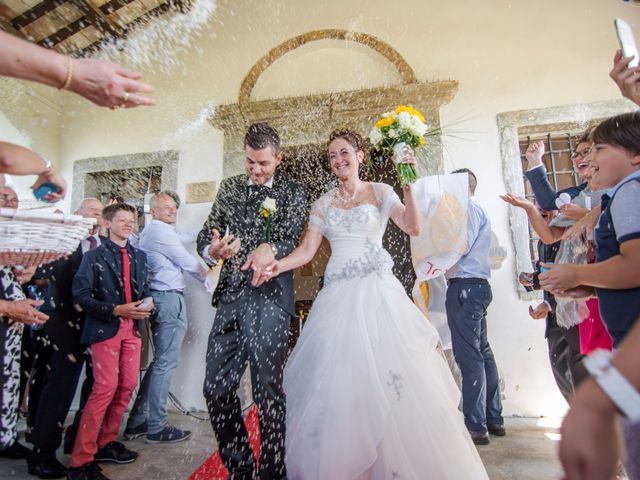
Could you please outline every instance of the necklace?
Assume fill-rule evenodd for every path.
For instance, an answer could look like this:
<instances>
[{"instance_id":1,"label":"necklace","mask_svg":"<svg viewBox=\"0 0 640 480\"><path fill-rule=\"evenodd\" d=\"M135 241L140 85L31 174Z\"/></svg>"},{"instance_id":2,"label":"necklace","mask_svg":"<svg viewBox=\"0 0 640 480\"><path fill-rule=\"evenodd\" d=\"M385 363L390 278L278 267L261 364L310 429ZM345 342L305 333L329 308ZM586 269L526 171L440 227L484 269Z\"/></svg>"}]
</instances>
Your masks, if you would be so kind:
<instances>
[{"instance_id":1,"label":"necklace","mask_svg":"<svg viewBox=\"0 0 640 480\"><path fill-rule=\"evenodd\" d=\"M347 206L351 206L356 204L356 197L361 189L356 185L352 194L347 193L344 189L339 186L336 192L336 198L337 202L343 205Z\"/></svg>"}]
</instances>

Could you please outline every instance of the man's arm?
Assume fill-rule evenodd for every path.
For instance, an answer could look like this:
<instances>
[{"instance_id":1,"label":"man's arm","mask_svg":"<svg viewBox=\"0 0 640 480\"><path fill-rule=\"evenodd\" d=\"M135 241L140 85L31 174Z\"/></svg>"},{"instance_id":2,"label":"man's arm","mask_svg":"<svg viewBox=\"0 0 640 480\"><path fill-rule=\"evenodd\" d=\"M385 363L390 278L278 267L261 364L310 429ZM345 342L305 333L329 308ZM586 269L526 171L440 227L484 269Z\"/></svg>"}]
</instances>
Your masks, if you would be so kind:
<instances>
[{"instance_id":1,"label":"man's arm","mask_svg":"<svg viewBox=\"0 0 640 480\"><path fill-rule=\"evenodd\" d=\"M557 192L553 188L550 183L544 165L540 165L525 172L525 175L530 184L535 196L537 202L545 211L558 210L555 201L558 196L563 193L568 193L572 199L577 196L584 187L584 184L567 188Z\"/></svg>"},{"instance_id":2,"label":"man's arm","mask_svg":"<svg viewBox=\"0 0 640 480\"><path fill-rule=\"evenodd\" d=\"M72 287L72 291L74 304L79 305L89 315L105 322L112 322L114 319L114 310L117 304L110 302L106 302L98 300L94 297L94 292L98 287L95 281L96 256L92 254L94 252L89 252L84 255L78 271L73 278Z\"/></svg>"},{"instance_id":3,"label":"man's arm","mask_svg":"<svg viewBox=\"0 0 640 480\"><path fill-rule=\"evenodd\" d=\"M214 201L209 215L197 237L197 252L205 261L210 266L216 265L206 252L213 238L213 229L224 232L225 223L224 218L225 211L224 200L228 194L228 180L221 181L219 192Z\"/></svg>"},{"instance_id":4,"label":"man's arm","mask_svg":"<svg viewBox=\"0 0 640 480\"><path fill-rule=\"evenodd\" d=\"M155 246L158 252L162 254L177 266L190 274L195 278L203 282L207 276L207 271L197 258L189 253L182 243L178 233L174 231L172 234L164 234L160 237L155 239Z\"/></svg>"}]
</instances>

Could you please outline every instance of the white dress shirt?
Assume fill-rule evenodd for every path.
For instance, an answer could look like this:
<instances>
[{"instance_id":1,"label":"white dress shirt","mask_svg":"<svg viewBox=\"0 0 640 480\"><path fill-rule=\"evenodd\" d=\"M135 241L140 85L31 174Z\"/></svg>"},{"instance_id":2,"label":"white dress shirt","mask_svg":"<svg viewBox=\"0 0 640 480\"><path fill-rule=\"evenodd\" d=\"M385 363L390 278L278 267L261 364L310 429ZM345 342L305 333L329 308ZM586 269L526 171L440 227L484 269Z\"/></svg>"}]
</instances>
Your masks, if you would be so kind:
<instances>
[{"instance_id":1,"label":"white dress shirt","mask_svg":"<svg viewBox=\"0 0 640 480\"><path fill-rule=\"evenodd\" d=\"M81 248L82 254L83 254L90 250L90 244L89 237L94 237L96 240L96 247L99 247L101 244L100 236L96 233L97 234L87 236L87 237L81 240Z\"/></svg>"},{"instance_id":2,"label":"white dress shirt","mask_svg":"<svg viewBox=\"0 0 640 480\"><path fill-rule=\"evenodd\" d=\"M158 220L152 220L141 233L138 248L147 254L149 273L149 284L151 289L160 291L173 290L184 290L185 286L183 270L204 283L206 276L207 270L196 257L188 252L183 243L186 238L175 230L175 226Z\"/></svg>"}]
</instances>

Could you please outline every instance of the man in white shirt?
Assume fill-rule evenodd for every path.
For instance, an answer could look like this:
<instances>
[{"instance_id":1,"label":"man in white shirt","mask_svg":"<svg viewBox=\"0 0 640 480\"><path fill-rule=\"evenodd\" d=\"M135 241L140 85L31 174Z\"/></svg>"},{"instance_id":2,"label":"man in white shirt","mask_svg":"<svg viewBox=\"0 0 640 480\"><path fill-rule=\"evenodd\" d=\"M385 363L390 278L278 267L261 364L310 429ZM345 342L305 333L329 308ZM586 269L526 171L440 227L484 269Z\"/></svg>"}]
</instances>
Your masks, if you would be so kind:
<instances>
[{"instance_id":1,"label":"man in white shirt","mask_svg":"<svg viewBox=\"0 0 640 480\"><path fill-rule=\"evenodd\" d=\"M151 321L152 338L154 350L154 357L141 384L135 403L128 420L125 436L129 440L146 434L146 443L172 443L186 440L191 435L191 431L184 431L168 424L166 405L173 373L178 363L182 342L187 329L186 305L183 294L185 288L184 271L203 282L206 278L207 270L199 259L189 253L183 244L185 240L195 241L195 236L180 235L175 229L178 207L176 200L178 196L171 192L160 192L152 197L150 204L152 220L141 233L138 248L146 253L149 267L149 283L157 312L157 317ZM149 412L147 417L147 404Z\"/></svg>"}]
</instances>

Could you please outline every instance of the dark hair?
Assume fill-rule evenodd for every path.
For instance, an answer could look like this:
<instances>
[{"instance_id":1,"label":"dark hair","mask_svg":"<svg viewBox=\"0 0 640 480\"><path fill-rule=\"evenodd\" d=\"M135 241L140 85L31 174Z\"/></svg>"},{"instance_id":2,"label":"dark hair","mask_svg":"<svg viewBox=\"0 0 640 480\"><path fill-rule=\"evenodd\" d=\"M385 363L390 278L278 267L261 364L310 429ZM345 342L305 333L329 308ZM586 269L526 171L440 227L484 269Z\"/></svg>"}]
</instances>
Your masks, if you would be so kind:
<instances>
[{"instance_id":1,"label":"dark hair","mask_svg":"<svg viewBox=\"0 0 640 480\"><path fill-rule=\"evenodd\" d=\"M104 208L102 215L105 220L111 221L115 215L119 211L127 211L133 213L135 218L137 215L137 209L133 206L129 204L125 203L115 203Z\"/></svg>"},{"instance_id":2,"label":"dark hair","mask_svg":"<svg viewBox=\"0 0 640 480\"><path fill-rule=\"evenodd\" d=\"M477 179L475 175L470 169L466 168L461 168L450 172L453 173L468 173L469 189L474 194L477 186Z\"/></svg>"},{"instance_id":3,"label":"dark hair","mask_svg":"<svg viewBox=\"0 0 640 480\"><path fill-rule=\"evenodd\" d=\"M361 135L357 131L347 128L333 130L329 137L329 144L335 140L339 138L343 139L349 143L356 151L361 151L366 152L363 139Z\"/></svg>"},{"instance_id":4,"label":"dark hair","mask_svg":"<svg viewBox=\"0 0 640 480\"><path fill-rule=\"evenodd\" d=\"M576 143L576 148L579 143L592 143L593 141L593 133L596 127L597 126L591 126L586 129L578 139Z\"/></svg>"},{"instance_id":5,"label":"dark hair","mask_svg":"<svg viewBox=\"0 0 640 480\"><path fill-rule=\"evenodd\" d=\"M255 150L261 150L270 146L275 157L280 151L280 138L277 130L267 123L254 123L249 127L245 136L244 145L245 149L248 146Z\"/></svg>"},{"instance_id":6,"label":"dark hair","mask_svg":"<svg viewBox=\"0 0 640 480\"><path fill-rule=\"evenodd\" d=\"M597 144L606 144L618 147L623 149L629 154L636 155L640 154L640 112L637 111L629 113L622 114L607 119L597 126L593 133L593 141Z\"/></svg>"}]
</instances>

